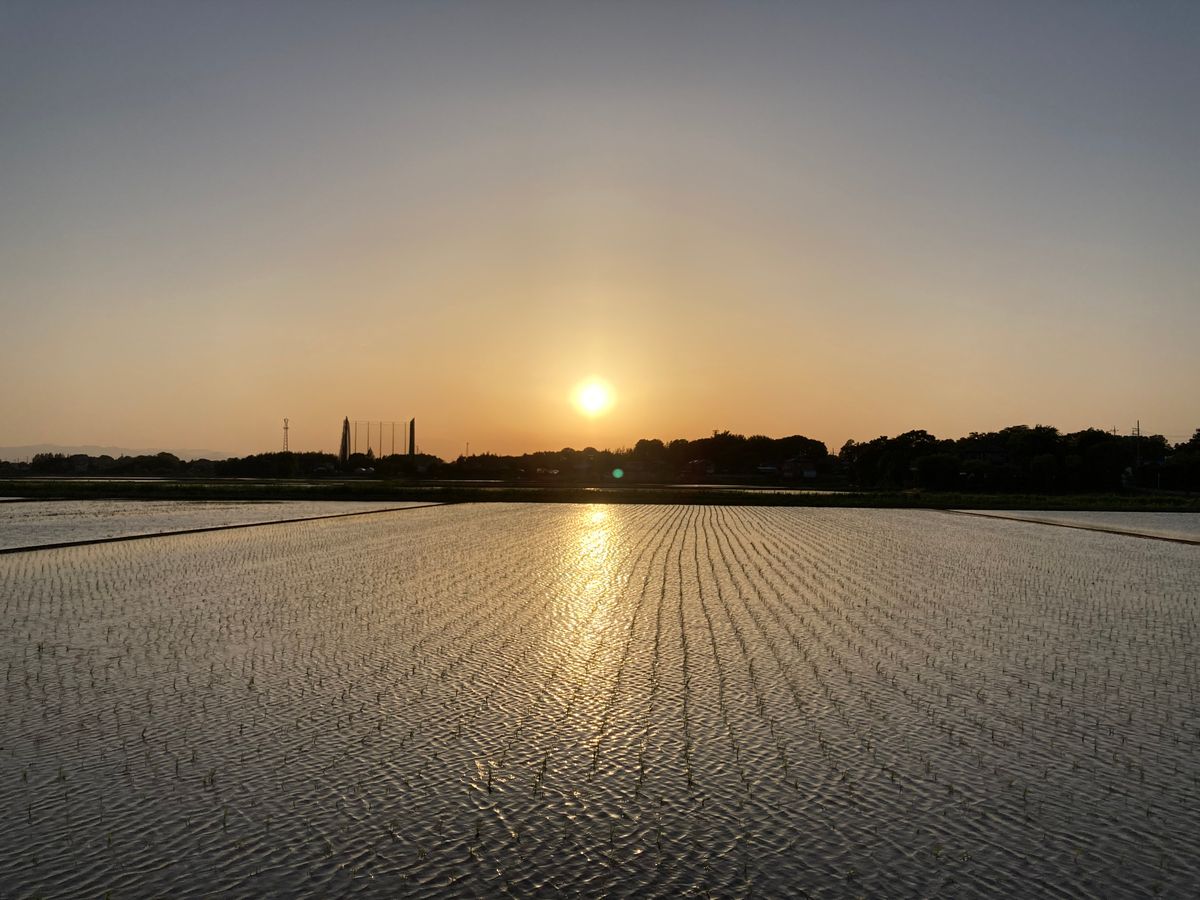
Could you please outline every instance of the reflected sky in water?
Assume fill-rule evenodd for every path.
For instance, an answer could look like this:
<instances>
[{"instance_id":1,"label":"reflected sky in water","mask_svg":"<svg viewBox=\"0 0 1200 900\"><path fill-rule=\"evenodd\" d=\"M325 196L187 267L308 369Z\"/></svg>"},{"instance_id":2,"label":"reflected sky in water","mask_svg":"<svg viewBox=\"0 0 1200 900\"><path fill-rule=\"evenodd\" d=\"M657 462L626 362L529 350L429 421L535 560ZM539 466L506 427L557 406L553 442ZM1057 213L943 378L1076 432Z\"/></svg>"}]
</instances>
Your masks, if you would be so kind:
<instances>
[{"instance_id":1,"label":"reflected sky in water","mask_svg":"<svg viewBox=\"0 0 1200 900\"><path fill-rule=\"evenodd\" d=\"M499 504L467 505L0 556L2 747L0 754L0 890L17 895L302 895L766 894L899 895L1195 895L1200 884L1200 801L1195 774L1200 649L1188 624L1200 589L1200 561L1191 546L1000 520L917 511Z\"/></svg>"}]
</instances>

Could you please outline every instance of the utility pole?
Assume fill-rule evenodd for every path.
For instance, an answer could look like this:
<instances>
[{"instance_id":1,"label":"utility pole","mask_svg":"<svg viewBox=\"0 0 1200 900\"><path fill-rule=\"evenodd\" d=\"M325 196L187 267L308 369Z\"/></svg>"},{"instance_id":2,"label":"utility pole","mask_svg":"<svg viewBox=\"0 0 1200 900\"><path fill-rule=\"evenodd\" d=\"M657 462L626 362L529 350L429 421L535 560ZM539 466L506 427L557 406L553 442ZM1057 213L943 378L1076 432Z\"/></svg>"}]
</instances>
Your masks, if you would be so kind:
<instances>
[{"instance_id":1,"label":"utility pole","mask_svg":"<svg viewBox=\"0 0 1200 900\"><path fill-rule=\"evenodd\" d=\"M1136 421L1134 432L1135 440L1135 456L1134 479L1135 485L1137 484L1140 467L1140 439L1141 435L1140 426L1140 419Z\"/></svg>"}]
</instances>

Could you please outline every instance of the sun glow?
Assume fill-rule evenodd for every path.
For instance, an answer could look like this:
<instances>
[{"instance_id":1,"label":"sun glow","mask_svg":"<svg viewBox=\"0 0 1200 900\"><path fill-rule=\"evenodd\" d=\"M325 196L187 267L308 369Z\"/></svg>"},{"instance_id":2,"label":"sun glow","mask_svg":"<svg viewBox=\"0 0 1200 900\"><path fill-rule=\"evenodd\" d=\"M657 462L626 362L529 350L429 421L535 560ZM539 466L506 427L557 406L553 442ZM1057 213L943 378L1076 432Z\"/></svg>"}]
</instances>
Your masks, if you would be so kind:
<instances>
[{"instance_id":1,"label":"sun glow","mask_svg":"<svg viewBox=\"0 0 1200 900\"><path fill-rule=\"evenodd\" d=\"M591 378L577 386L573 395L573 402L580 412L590 417L595 417L605 413L615 404L615 395L610 385L598 378Z\"/></svg>"}]
</instances>

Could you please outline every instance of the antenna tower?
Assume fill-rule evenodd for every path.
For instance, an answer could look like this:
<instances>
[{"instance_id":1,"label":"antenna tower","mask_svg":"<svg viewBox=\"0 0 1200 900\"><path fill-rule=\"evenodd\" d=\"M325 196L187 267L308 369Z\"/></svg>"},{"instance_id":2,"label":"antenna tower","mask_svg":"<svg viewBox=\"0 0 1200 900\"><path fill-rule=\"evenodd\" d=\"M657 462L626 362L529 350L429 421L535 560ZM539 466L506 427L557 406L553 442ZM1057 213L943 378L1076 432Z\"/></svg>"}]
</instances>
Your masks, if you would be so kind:
<instances>
[{"instance_id":1,"label":"antenna tower","mask_svg":"<svg viewBox=\"0 0 1200 900\"><path fill-rule=\"evenodd\" d=\"M289 420L286 416L283 420L283 452L289 452L289 442L288 438L289 424Z\"/></svg>"}]
</instances>

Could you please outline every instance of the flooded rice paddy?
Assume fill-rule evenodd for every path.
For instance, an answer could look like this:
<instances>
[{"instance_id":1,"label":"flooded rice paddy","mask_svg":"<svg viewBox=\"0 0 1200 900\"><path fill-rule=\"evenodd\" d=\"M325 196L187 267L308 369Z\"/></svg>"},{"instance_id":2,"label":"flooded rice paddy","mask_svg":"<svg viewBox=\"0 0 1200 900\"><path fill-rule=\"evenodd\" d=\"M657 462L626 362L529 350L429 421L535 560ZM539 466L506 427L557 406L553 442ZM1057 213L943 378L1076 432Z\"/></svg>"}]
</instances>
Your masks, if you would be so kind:
<instances>
[{"instance_id":1,"label":"flooded rice paddy","mask_svg":"<svg viewBox=\"0 0 1200 900\"><path fill-rule=\"evenodd\" d=\"M938 512L736 507L458 505L0 556L0 895L492 895L1195 896L1200 889L1199 553L1195 546Z\"/></svg>"},{"instance_id":2,"label":"flooded rice paddy","mask_svg":"<svg viewBox=\"0 0 1200 900\"><path fill-rule=\"evenodd\" d=\"M1118 532L1133 532L1150 536L1192 541L1200 541L1200 513L1149 512L1043 511L1032 512L1027 511L984 510L971 512L977 514L1031 521Z\"/></svg>"},{"instance_id":3,"label":"flooded rice paddy","mask_svg":"<svg viewBox=\"0 0 1200 900\"><path fill-rule=\"evenodd\" d=\"M423 504L404 502L285 501L170 501L105 500L101 501L36 501L10 502L0 505L0 549L14 548L56 543L108 539L119 537L270 522L285 519L313 518L350 513L409 507Z\"/></svg>"}]
</instances>

